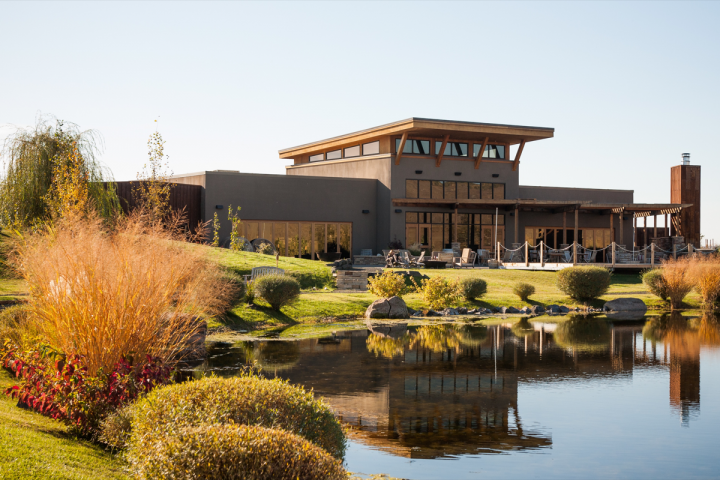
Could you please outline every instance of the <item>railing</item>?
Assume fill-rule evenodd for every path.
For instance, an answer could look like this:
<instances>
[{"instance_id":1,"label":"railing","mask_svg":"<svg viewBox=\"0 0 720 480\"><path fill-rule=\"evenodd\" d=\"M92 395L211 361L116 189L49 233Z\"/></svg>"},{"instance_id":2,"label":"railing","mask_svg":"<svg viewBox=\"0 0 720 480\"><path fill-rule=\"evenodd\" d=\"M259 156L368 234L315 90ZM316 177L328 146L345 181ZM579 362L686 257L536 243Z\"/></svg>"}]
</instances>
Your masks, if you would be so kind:
<instances>
[{"instance_id":1,"label":"railing","mask_svg":"<svg viewBox=\"0 0 720 480\"><path fill-rule=\"evenodd\" d=\"M663 250L654 243L648 246L629 249L614 242L604 248L596 249L587 248L576 242L563 248L551 248L542 241L536 245L532 245L527 241L522 244L513 244L513 248L509 248L498 242L494 257L497 261L503 263L525 263L526 267L533 263L539 263L543 266L547 263L598 264L610 265L623 264L649 264L651 267L665 259L695 254L695 250L692 244L679 248L674 244L672 250Z\"/></svg>"}]
</instances>

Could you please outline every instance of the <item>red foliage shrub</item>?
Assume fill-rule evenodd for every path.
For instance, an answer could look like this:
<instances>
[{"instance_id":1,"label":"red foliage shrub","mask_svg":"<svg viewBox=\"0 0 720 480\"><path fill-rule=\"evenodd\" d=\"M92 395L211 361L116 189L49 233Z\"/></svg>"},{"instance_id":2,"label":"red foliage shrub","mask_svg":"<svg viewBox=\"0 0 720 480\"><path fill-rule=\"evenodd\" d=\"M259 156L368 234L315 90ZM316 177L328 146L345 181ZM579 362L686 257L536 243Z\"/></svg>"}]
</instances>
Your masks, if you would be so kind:
<instances>
[{"instance_id":1,"label":"red foliage shrub","mask_svg":"<svg viewBox=\"0 0 720 480\"><path fill-rule=\"evenodd\" d=\"M82 356L76 354L67 356L42 345L36 350L28 352L18 352L16 345L6 342L0 353L0 363L22 381L20 385L9 387L5 393L18 400L37 412L68 424L79 434L95 438L99 432L100 423L106 416L156 387L170 382L172 370L160 358L147 356L144 364L137 368L133 367L131 357L123 356L108 374L101 369L95 376L89 376Z\"/></svg>"}]
</instances>

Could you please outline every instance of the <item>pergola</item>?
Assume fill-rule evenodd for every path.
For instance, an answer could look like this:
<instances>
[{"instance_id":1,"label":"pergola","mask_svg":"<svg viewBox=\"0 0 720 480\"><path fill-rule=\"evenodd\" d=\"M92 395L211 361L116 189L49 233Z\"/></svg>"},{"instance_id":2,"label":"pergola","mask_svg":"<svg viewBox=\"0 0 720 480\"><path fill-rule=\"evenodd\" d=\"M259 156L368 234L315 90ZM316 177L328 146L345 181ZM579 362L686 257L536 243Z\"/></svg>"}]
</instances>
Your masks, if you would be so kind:
<instances>
[{"instance_id":1,"label":"pergola","mask_svg":"<svg viewBox=\"0 0 720 480\"><path fill-rule=\"evenodd\" d=\"M556 214L563 213L563 243L566 243L567 219L567 212L574 213L574 220L573 224L574 238L578 238L579 213L609 215L609 227L613 230L615 214L619 219L619 238L623 239L623 221L626 215L633 215L634 227L637 228L637 218L644 218L644 240L647 245L647 217L652 216L657 220L657 215L664 215L669 236L682 235L682 229L680 212L684 209L692 206L692 204L652 204L636 203L628 204L606 203L596 203L588 201L554 201L530 199L507 199L503 200L485 199L414 199L399 198L391 200L394 206L413 207L447 208L453 210L456 215L459 209L498 209L504 212L514 211L514 243L518 243L520 212L540 212ZM457 241L457 223L453 228L453 241ZM657 238L657 222L655 222L654 235Z\"/></svg>"}]
</instances>

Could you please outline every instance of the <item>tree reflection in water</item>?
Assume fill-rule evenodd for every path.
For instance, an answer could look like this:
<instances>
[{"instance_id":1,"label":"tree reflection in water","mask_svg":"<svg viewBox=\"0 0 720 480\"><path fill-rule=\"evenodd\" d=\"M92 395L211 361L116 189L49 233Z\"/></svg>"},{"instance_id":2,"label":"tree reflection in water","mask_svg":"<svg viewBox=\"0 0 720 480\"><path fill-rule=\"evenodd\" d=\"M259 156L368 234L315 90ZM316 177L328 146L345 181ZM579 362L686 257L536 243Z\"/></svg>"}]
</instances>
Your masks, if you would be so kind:
<instances>
[{"instance_id":1,"label":"tree reflection in water","mask_svg":"<svg viewBox=\"0 0 720 480\"><path fill-rule=\"evenodd\" d=\"M590 352L601 352L609 349L611 334L610 326L607 320L592 317L578 316L574 316L568 320L559 324L554 333L554 340L558 346L569 349Z\"/></svg>"}]
</instances>

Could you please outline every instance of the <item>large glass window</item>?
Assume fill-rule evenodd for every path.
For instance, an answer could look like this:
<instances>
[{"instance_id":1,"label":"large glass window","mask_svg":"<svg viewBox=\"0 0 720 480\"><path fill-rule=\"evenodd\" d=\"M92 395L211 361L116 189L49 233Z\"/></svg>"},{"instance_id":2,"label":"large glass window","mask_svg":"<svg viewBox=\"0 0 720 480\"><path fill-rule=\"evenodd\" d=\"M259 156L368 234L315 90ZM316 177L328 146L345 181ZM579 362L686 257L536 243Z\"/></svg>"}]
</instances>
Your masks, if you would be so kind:
<instances>
[{"instance_id":1,"label":"large glass window","mask_svg":"<svg viewBox=\"0 0 720 480\"><path fill-rule=\"evenodd\" d=\"M405 145L403 149L403 154L413 154L430 155L430 141L428 140L407 139ZM397 138L395 145L395 151L397 152L399 148L401 139Z\"/></svg>"},{"instance_id":2,"label":"large glass window","mask_svg":"<svg viewBox=\"0 0 720 480\"><path fill-rule=\"evenodd\" d=\"M344 149L344 158L350 158L360 156L360 146L358 145L359 146L355 146L349 147Z\"/></svg>"},{"instance_id":3,"label":"large glass window","mask_svg":"<svg viewBox=\"0 0 720 480\"><path fill-rule=\"evenodd\" d=\"M505 185L501 184L468 182L459 182L435 180L424 180L406 179L406 194L405 198L414 199L418 198L422 199L426 198L439 199L461 200L468 199L505 199Z\"/></svg>"},{"instance_id":4,"label":"large glass window","mask_svg":"<svg viewBox=\"0 0 720 480\"><path fill-rule=\"evenodd\" d=\"M420 180L419 183L418 193L418 198L424 199L428 199L431 198L430 180Z\"/></svg>"},{"instance_id":5,"label":"large glass window","mask_svg":"<svg viewBox=\"0 0 720 480\"><path fill-rule=\"evenodd\" d=\"M443 181L432 181L432 190L431 194L433 199L443 199L444 197Z\"/></svg>"},{"instance_id":6,"label":"large glass window","mask_svg":"<svg viewBox=\"0 0 720 480\"><path fill-rule=\"evenodd\" d=\"M349 258L351 254L351 226L348 224L340 224L339 229L339 238L340 250L342 258Z\"/></svg>"},{"instance_id":7,"label":"large glass window","mask_svg":"<svg viewBox=\"0 0 720 480\"><path fill-rule=\"evenodd\" d=\"M297 223L288 223L288 235L288 256L293 257L297 257L300 255L299 240L299 229Z\"/></svg>"},{"instance_id":8,"label":"large glass window","mask_svg":"<svg viewBox=\"0 0 720 480\"><path fill-rule=\"evenodd\" d=\"M363 144L362 149L362 155L371 155L378 154L380 153L379 142L379 141Z\"/></svg>"},{"instance_id":9,"label":"large glass window","mask_svg":"<svg viewBox=\"0 0 720 480\"><path fill-rule=\"evenodd\" d=\"M505 146L501 145L487 144L485 150L483 153L483 158L490 158L505 159ZM473 144L473 156L477 157L481 147L482 147L482 144Z\"/></svg>"},{"instance_id":10,"label":"large glass window","mask_svg":"<svg viewBox=\"0 0 720 480\"><path fill-rule=\"evenodd\" d=\"M327 252L338 252L337 233L337 224L328 223L327 226Z\"/></svg>"},{"instance_id":11,"label":"large glass window","mask_svg":"<svg viewBox=\"0 0 720 480\"><path fill-rule=\"evenodd\" d=\"M331 160L338 159L342 158L341 150L333 150L335 151L327 152L326 155L327 160Z\"/></svg>"},{"instance_id":12,"label":"large glass window","mask_svg":"<svg viewBox=\"0 0 720 480\"><path fill-rule=\"evenodd\" d=\"M406 212L406 244L410 245L415 242L417 238L423 238L422 245L430 245L434 251L450 247L454 228L457 227L457 239L463 248L492 248L496 220L497 220L498 240L504 243L504 215L482 214L469 214L461 213L457 215L453 214L437 212ZM429 229L427 223L432 223Z\"/></svg>"},{"instance_id":13,"label":"large glass window","mask_svg":"<svg viewBox=\"0 0 720 480\"><path fill-rule=\"evenodd\" d=\"M326 244L326 228L325 224L314 224L314 251L316 254L320 252L325 252Z\"/></svg>"},{"instance_id":14,"label":"large glass window","mask_svg":"<svg viewBox=\"0 0 720 480\"><path fill-rule=\"evenodd\" d=\"M288 224L284 223L275 223L273 229L273 241L278 252L283 256L287 256L286 247L286 225Z\"/></svg>"},{"instance_id":15,"label":"large glass window","mask_svg":"<svg viewBox=\"0 0 720 480\"><path fill-rule=\"evenodd\" d=\"M446 156L455 156L466 157L468 154L468 143L452 142L447 142L443 155ZM438 156L442 147L442 142L436 142L435 152Z\"/></svg>"},{"instance_id":16,"label":"large glass window","mask_svg":"<svg viewBox=\"0 0 720 480\"><path fill-rule=\"evenodd\" d=\"M408 198L413 199L418 198L418 180L415 180L410 179L406 180L406 198Z\"/></svg>"},{"instance_id":17,"label":"large glass window","mask_svg":"<svg viewBox=\"0 0 720 480\"><path fill-rule=\"evenodd\" d=\"M320 161L324 160L324 154L320 153L322 154L317 154L309 157L309 161L311 162Z\"/></svg>"},{"instance_id":18,"label":"large glass window","mask_svg":"<svg viewBox=\"0 0 720 480\"><path fill-rule=\"evenodd\" d=\"M309 259L311 256L312 225L308 223L300 223L301 237L301 257Z\"/></svg>"}]
</instances>

